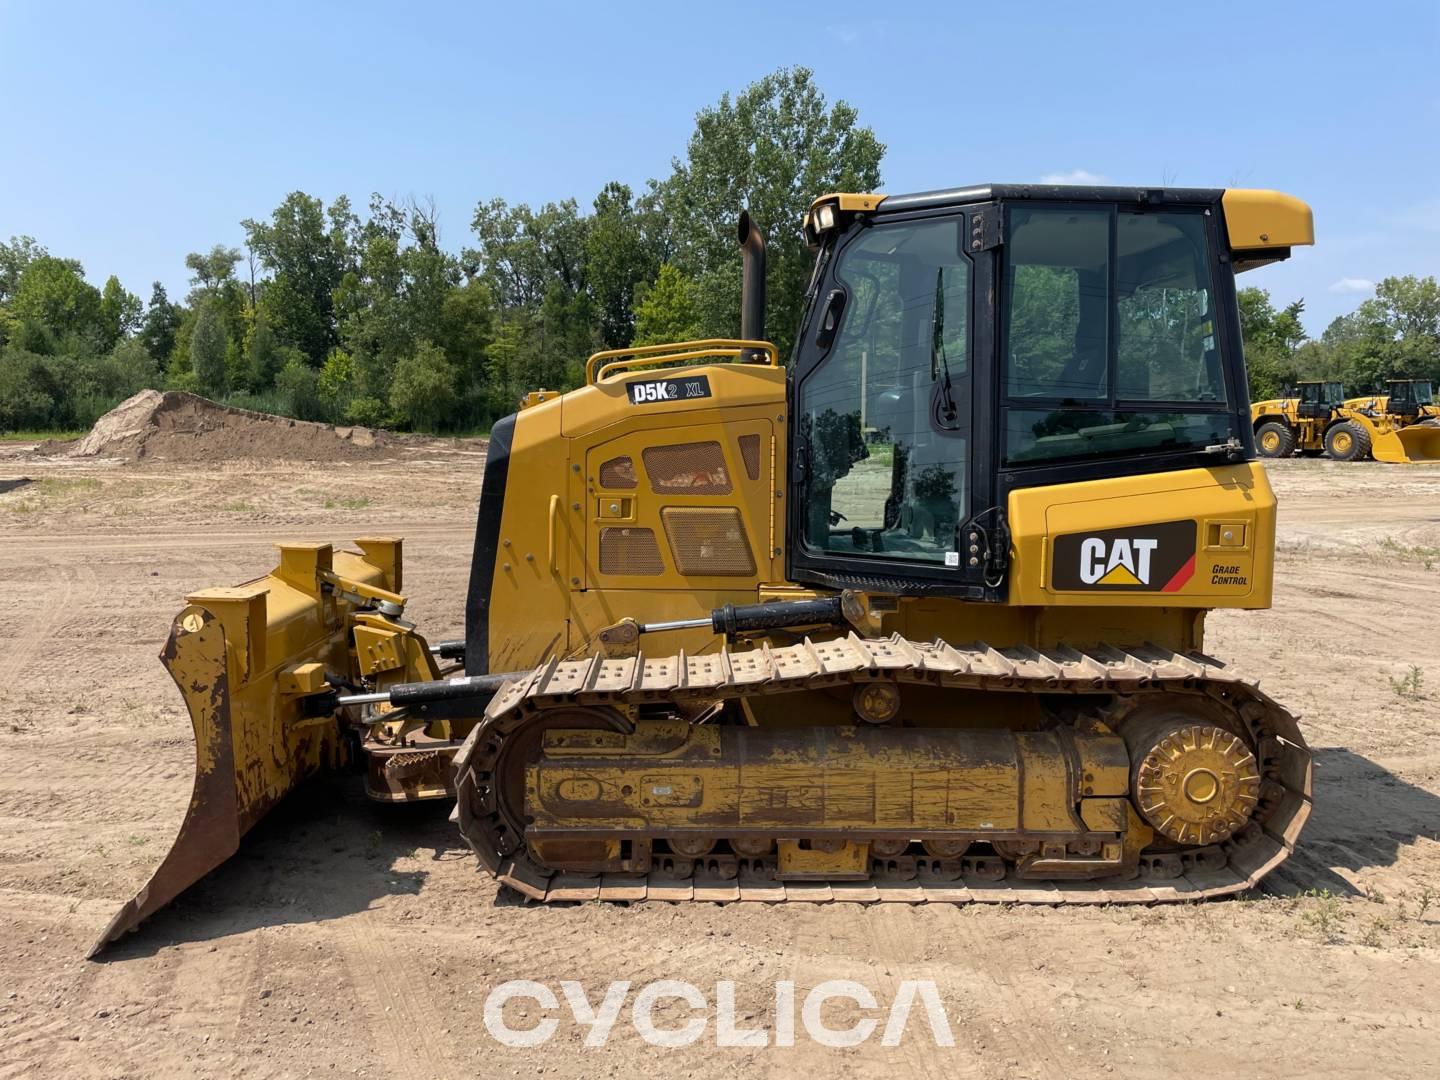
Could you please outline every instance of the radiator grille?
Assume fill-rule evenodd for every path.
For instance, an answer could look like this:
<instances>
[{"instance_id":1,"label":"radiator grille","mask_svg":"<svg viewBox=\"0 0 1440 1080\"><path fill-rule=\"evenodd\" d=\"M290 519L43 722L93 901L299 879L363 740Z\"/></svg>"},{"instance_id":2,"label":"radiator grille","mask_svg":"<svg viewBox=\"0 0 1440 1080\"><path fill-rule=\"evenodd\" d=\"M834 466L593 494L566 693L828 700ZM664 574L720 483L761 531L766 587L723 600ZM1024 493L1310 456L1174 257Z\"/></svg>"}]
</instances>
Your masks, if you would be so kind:
<instances>
[{"instance_id":1,"label":"radiator grille","mask_svg":"<svg viewBox=\"0 0 1440 1080\"><path fill-rule=\"evenodd\" d=\"M602 574L636 576L653 576L663 574L664 568L654 532L647 528L621 527L601 528L599 540L599 569Z\"/></svg>"},{"instance_id":2,"label":"radiator grille","mask_svg":"<svg viewBox=\"0 0 1440 1080\"><path fill-rule=\"evenodd\" d=\"M673 558L680 573L687 576L753 576L757 570L739 511L735 508L669 507L662 510L662 518Z\"/></svg>"},{"instance_id":3,"label":"radiator grille","mask_svg":"<svg viewBox=\"0 0 1440 1080\"><path fill-rule=\"evenodd\" d=\"M599 482L602 487L620 490L634 489L637 485L637 479L632 458L628 456L620 456L608 460L601 464L599 471Z\"/></svg>"},{"instance_id":4,"label":"radiator grille","mask_svg":"<svg viewBox=\"0 0 1440 1080\"><path fill-rule=\"evenodd\" d=\"M648 447L643 450L643 462L654 492L672 494L717 495L731 493L732 487L720 445L717 441L702 442Z\"/></svg>"},{"instance_id":5,"label":"radiator grille","mask_svg":"<svg viewBox=\"0 0 1440 1080\"><path fill-rule=\"evenodd\" d=\"M738 437L738 443L740 452L748 480L755 481L760 478L760 436L756 434L749 434Z\"/></svg>"}]
</instances>

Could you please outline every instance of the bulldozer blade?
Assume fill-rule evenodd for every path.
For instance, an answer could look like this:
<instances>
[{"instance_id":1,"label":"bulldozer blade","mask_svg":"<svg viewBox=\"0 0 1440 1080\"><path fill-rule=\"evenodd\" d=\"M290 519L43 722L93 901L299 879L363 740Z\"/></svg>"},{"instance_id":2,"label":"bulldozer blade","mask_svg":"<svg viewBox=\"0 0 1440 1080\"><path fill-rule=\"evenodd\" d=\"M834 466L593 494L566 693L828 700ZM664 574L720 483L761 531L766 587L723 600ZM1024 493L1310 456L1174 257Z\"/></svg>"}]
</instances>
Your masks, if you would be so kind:
<instances>
[{"instance_id":1,"label":"bulldozer blade","mask_svg":"<svg viewBox=\"0 0 1440 1080\"><path fill-rule=\"evenodd\" d=\"M346 747L335 712L305 706L325 689L325 672L347 672L347 602L321 587L321 572L339 571L348 579L388 588L399 583L399 540L359 540L365 554L333 552L329 544L282 545L280 565L266 576L240 587L210 589L188 596L189 604L176 617L160 658L184 698L195 737L195 778L187 811L172 846L151 878L115 915L88 954L92 957L171 901L237 851L242 837L302 780L345 761Z\"/></svg>"},{"instance_id":2,"label":"bulldozer blade","mask_svg":"<svg viewBox=\"0 0 1440 1080\"><path fill-rule=\"evenodd\" d=\"M219 621L207 611L189 608L174 624L161 658L189 704L196 742L196 774L187 812L176 838L163 861L145 886L116 913L88 954L90 958L178 896L182 891L219 865L238 849L240 837L224 631Z\"/></svg>"}]
</instances>

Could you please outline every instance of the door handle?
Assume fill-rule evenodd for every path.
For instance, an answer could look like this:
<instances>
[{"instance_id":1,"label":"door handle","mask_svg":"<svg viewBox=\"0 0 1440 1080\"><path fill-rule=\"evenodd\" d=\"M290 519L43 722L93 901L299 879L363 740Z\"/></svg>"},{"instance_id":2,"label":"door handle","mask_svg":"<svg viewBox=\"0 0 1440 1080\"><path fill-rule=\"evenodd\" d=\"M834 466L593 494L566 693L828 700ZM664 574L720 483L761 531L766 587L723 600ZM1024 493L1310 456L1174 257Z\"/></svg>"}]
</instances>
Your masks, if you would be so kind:
<instances>
[{"instance_id":1,"label":"door handle","mask_svg":"<svg viewBox=\"0 0 1440 1080\"><path fill-rule=\"evenodd\" d=\"M558 523L560 503L560 495L552 494L549 501L547 539L548 545L548 557L549 567L552 574L558 574L557 554L558 544Z\"/></svg>"}]
</instances>

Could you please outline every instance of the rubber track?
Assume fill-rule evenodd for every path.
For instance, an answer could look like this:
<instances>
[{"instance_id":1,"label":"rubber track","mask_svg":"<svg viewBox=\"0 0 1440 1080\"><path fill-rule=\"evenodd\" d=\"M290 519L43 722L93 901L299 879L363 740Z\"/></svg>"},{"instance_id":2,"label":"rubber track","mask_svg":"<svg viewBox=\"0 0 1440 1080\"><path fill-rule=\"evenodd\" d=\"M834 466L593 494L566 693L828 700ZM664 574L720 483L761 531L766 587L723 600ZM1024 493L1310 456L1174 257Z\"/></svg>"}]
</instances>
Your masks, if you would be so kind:
<instances>
[{"instance_id":1,"label":"rubber track","mask_svg":"<svg viewBox=\"0 0 1440 1080\"><path fill-rule=\"evenodd\" d=\"M852 635L846 638L745 651L620 659L552 660L502 689L456 755L458 798L454 818L482 864L503 883L536 901L803 901L1088 904L1178 902L1225 896L1253 887L1290 854L1311 809L1312 761L1292 716L1254 686L1229 673L1219 661L1196 652L1182 654L1155 646L1039 649L913 642L897 635L883 640ZM1245 829L1218 847L1225 859L1186 855L1183 874L1081 882L1020 880L1009 865L1004 878L995 881L995 857L962 859L961 877L947 881L927 871L926 859L913 880L872 879L861 882L779 882L767 876L668 878L657 875L543 875L512 842L508 853L492 842L482 824L495 796L475 775L476 756L491 761L502 740L537 714L556 707L641 705L684 698L703 701L802 691L820 686L878 680L1022 693L1113 693L1117 709L1157 693L1202 694L1223 702L1249 727L1259 746L1263 785L1260 810Z\"/></svg>"}]
</instances>

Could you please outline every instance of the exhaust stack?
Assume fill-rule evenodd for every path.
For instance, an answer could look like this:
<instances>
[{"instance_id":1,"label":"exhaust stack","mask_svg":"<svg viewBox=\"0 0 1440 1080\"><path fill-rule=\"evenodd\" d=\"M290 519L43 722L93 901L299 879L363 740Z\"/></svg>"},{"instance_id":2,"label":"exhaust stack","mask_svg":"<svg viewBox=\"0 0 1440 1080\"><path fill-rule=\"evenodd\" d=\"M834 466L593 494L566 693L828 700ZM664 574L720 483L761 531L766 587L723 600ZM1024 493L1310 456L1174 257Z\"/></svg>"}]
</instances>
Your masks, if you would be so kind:
<instances>
[{"instance_id":1,"label":"exhaust stack","mask_svg":"<svg viewBox=\"0 0 1440 1080\"><path fill-rule=\"evenodd\" d=\"M746 210L742 210L738 220L737 238L742 250L741 338L750 341L765 340L766 282L766 254L764 237ZM743 356L744 362L759 362L763 354L753 350Z\"/></svg>"}]
</instances>

